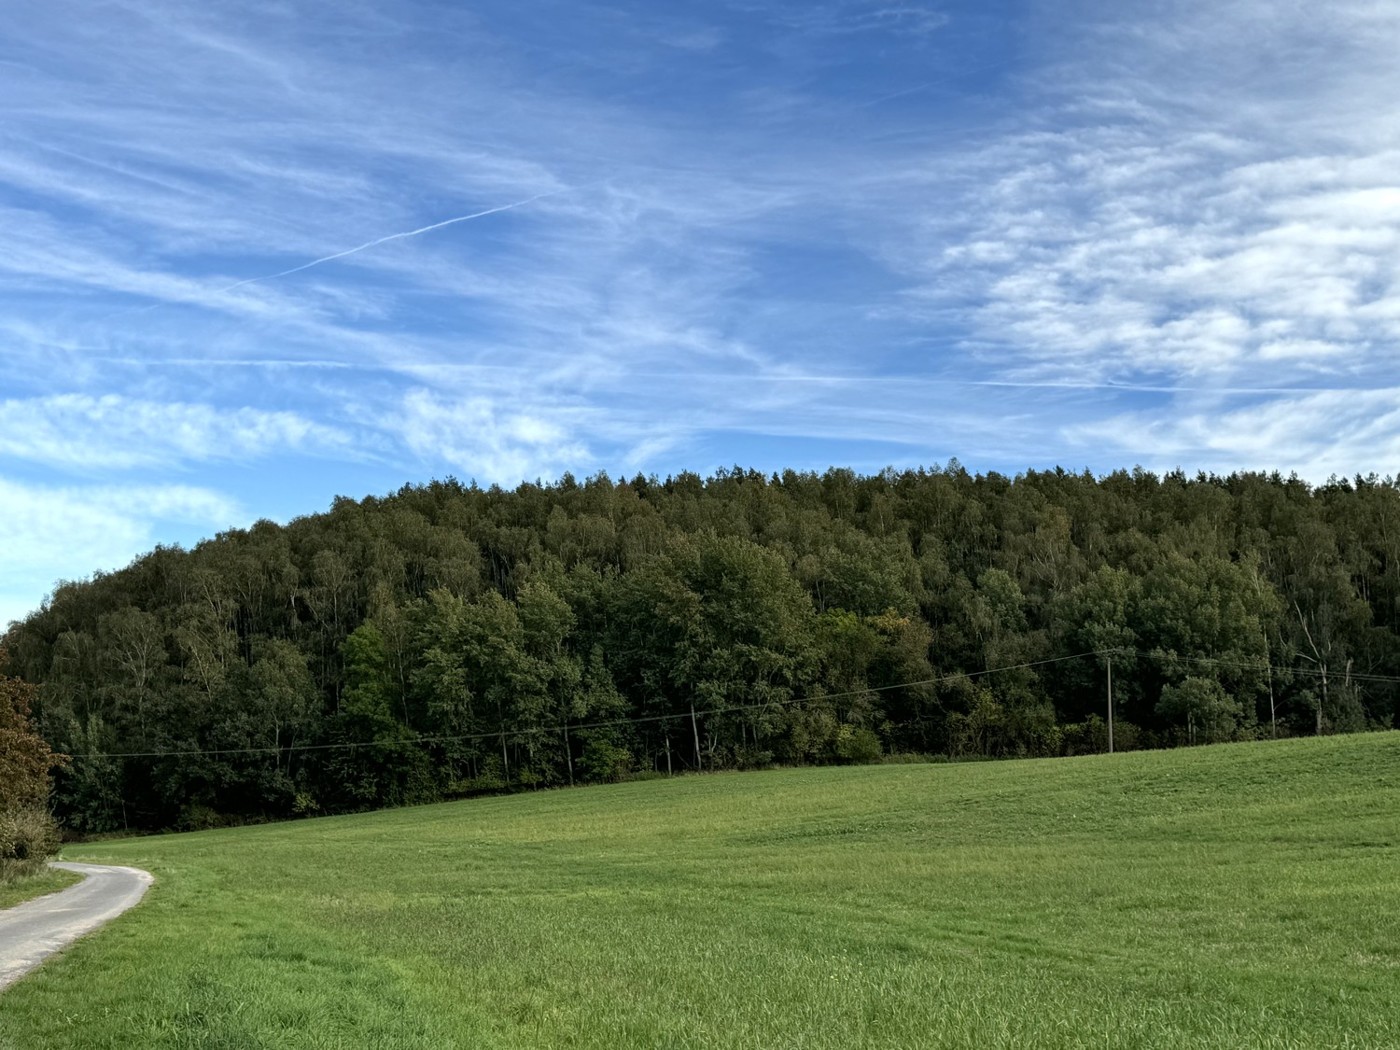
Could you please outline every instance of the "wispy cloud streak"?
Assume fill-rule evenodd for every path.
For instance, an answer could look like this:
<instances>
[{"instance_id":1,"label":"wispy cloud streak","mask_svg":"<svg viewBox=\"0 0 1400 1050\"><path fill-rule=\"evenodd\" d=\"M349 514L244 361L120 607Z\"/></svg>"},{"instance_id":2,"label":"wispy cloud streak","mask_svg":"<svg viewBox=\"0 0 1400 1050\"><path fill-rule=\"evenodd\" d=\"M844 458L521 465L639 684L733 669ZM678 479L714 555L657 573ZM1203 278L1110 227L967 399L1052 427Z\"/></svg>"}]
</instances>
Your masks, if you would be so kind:
<instances>
[{"instance_id":1,"label":"wispy cloud streak","mask_svg":"<svg viewBox=\"0 0 1400 1050\"><path fill-rule=\"evenodd\" d=\"M537 194L521 200L445 220L411 230L390 234L351 248L312 260L306 263L275 273L241 280L217 290L220 295L252 284L264 282L292 275L324 264L351 256L390 242L411 238L440 229L523 207L545 198L555 196L566 191L561 189Z\"/></svg>"}]
</instances>

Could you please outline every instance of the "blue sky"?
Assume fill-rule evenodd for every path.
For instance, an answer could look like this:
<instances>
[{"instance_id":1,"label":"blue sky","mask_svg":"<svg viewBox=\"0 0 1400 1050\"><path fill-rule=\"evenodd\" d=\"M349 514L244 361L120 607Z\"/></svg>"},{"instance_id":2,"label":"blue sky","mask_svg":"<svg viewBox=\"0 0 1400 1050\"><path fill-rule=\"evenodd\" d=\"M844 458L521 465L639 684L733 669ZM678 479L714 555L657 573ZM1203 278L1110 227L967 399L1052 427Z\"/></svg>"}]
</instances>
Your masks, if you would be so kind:
<instances>
[{"instance_id":1,"label":"blue sky","mask_svg":"<svg viewBox=\"0 0 1400 1050\"><path fill-rule=\"evenodd\" d=\"M877 469L960 459L972 469L1282 469L1309 477L1400 470L1400 6L1382 2L874 2L544 3L52 1L7 11L0 56L0 623L34 608L56 580L117 568L157 542L191 542L225 528L323 510L337 493L357 497L448 474L484 482L741 466Z\"/></svg>"}]
</instances>

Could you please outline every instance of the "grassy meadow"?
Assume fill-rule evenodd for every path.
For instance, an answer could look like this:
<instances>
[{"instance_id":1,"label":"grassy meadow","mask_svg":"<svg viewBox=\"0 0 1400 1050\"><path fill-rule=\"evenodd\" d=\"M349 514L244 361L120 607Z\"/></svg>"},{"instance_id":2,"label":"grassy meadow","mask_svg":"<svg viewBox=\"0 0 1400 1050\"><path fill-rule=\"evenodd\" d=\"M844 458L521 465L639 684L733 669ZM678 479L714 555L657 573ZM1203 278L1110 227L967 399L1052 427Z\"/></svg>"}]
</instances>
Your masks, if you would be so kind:
<instances>
[{"instance_id":1,"label":"grassy meadow","mask_svg":"<svg viewBox=\"0 0 1400 1050\"><path fill-rule=\"evenodd\" d=\"M94 844L65 851L68 859L139 865L158 877L145 904L0 995L0 1048L199 1047L881 1047L1400 1047L1400 734L1390 733L1067 759L951 765L889 765L704 776L486 799L358 816Z\"/></svg>"}]
</instances>

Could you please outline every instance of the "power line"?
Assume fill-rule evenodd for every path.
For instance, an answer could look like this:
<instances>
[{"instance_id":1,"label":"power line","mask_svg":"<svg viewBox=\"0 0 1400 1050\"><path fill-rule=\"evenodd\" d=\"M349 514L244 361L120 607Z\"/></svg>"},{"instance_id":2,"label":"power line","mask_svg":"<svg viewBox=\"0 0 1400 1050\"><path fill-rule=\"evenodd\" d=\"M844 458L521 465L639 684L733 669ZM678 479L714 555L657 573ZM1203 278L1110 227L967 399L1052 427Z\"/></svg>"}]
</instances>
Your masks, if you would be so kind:
<instances>
[{"instance_id":1,"label":"power line","mask_svg":"<svg viewBox=\"0 0 1400 1050\"><path fill-rule=\"evenodd\" d=\"M69 759L111 759L216 756L345 750L360 748L396 747L425 744L480 742L518 739L546 734L682 720L689 717L688 713L632 717L587 723L565 724L466 734L421 736L392 740L387 740L238 748L198 749L112 753L86 753L70 755ZM991 674L1027 669L1095 656L1109 655L1116 650L1096 650L1076 654L990 668L978 671L950 673L926 679L881 686L757 703L710 708L696 713L706 716L767 709L818 701L826 701L973 679Z\"/></svg>"},{"instance_id":2,"label":"power line","mask_svg":"<svg viewBox=\"0 0 1400 1050\"><path fill-rule=\"evenodd\" d=\"M476 733L414 736L401 739L250 747L107 753L90 752L70 755L69 759L110 759L200 757L354 750L360 748L389 748L436 744L492 742L523 739L547 734L679 721L690 717L684 712L579 723L569 723ZM1323 678L1329 673L1316 668L1276 666L1271 663L1203 656L1187 656L1159 651L1147 651L1130 647L1115 647L973 671L952 673L888 685L762 702L710 708L697 712L702 717L787 707L807 703L840 699L975 679L993 674L1029 669L1097 656L1133 656L1161 663L1173 659L1188 663L1250 671ZM1344 676L1357 681L1400 684L1400 676L1352 672Z\"/></svg>"},{"instance_id":3,"label":"power line","mask_svg":"<svg viewBox=\"0 0 1400 1050\"><path fill-rule=\"evenodd\" d=\"M1346 679L1378 683L1400 683L1400 676L1378 674L1362 672L1347 672L1325 671L1318 668L1282 666L1263 661L1233 660L1221 657L1190 656L1160 651L1146 651L1129 647L1122 647L1107 651L1110 655L1132 655L1159 662L1164 662L1173 659L1184 662L1266 673L1271 672L1282 675L1298 675L1316 678Z\"/></svg>"}]
</instances>

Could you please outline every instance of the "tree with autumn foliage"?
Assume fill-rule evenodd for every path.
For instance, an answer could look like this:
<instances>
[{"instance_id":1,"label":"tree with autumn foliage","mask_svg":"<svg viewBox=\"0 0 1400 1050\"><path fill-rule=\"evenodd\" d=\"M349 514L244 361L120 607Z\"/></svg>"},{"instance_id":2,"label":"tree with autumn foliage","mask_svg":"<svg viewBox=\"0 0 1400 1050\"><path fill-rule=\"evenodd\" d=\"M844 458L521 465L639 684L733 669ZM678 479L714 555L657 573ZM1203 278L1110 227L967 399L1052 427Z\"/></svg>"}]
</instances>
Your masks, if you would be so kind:
<instances>
[{"instance_id":1,"label":"tree with autumn foliage","mask_svg":"<svg viewBox=\"0 0 1400 1050\"><path fill-rule=\"evenodd\" d=\"M16 871L21 873L38 866L49 856L57 852L60 841L57 826L47 806L51 771L66 761L64 756L55 754L38 733L30 718L30 712L36 689L33 685L3 674L8 664L6 651L0 647L0 876Z\"/></svg>"}]
</instances>

